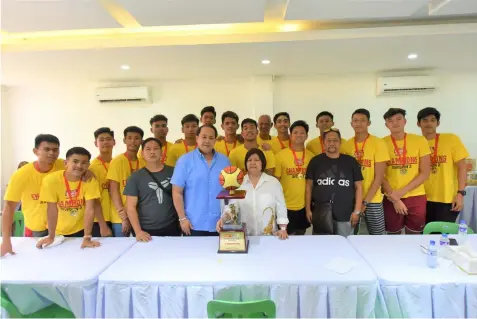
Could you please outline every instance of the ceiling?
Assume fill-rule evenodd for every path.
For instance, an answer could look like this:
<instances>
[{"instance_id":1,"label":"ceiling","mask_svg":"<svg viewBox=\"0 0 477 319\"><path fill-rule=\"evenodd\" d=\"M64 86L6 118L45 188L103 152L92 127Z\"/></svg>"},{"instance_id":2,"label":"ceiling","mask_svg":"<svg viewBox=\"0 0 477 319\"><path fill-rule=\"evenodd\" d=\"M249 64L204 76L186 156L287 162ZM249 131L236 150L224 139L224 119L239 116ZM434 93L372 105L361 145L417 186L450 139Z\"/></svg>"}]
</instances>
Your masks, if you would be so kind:
<instances>
[{"instance_id":1,"label":"ceiling","mask_svg":"<svg viewBox=\"0 0 477 319\"><path fill-rule=\"evenodd\" d=\"M377 72L396 69L432 69L477 70L477 0L186 0L1 0L2 84L18 83L29 77L44 76L45 72L58 77L74 73L76 77L96 81L143 79L164 79L209 76L290 75L369 72ZM417 60L409 61L407 55L412 52L420 55ZM272 63L265 66L259 62L268 58ZM127 71L119 69L124 63L132 68Z\"/></svg>"}]
</instances>

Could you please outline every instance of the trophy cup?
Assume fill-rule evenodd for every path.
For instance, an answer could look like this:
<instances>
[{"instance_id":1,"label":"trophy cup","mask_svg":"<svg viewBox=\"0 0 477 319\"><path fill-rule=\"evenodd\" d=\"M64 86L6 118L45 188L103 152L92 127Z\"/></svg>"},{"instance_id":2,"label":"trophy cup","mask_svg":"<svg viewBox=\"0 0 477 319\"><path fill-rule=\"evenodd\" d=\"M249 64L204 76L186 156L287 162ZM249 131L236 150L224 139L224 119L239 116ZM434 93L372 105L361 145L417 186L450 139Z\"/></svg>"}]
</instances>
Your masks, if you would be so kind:
<instances>
[{"instance_id":1,"label":"trophy cup","mask_svg":"<svg viewBox=\"0 0 477 319\"><path fill-rule=\"evenodd\" d=\"M219 233L219 246L218 253L248 253L248 241L246 233L246 224L241 222L241 214L238 206L234 204L229 204L229 200L234 199L244 199L247 191L241 190L236 190L243 183L244 174L240 169L234 166L228 166L222 170L219 176L219 183L223 186L224 190L219 193L216 198L219 199L223 199L226 205L229 205L230 210L225 212L221 217L223 226L221 231Z\"/></svg>"}]
</instances>

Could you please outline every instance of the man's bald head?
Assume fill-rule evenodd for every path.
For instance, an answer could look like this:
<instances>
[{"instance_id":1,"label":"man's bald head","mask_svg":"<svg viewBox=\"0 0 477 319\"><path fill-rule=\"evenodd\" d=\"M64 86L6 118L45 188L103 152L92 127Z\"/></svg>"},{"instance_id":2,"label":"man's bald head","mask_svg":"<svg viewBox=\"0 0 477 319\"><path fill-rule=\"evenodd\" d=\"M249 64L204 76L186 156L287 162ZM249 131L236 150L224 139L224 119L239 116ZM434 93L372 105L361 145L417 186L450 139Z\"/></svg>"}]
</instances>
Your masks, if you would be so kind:
<instances>
[{"instance_id":1,"label":"man's bald head","mask_svg":"<svg viewBox=\"0 0 477 319\"><path fill-rule=\"evenodd\" d=\"M266 114L264 114L260 116L258 120L258 124L260 133L260 135L264 136L268 136L270 135L270 131L273 126L273 124L270 116Z\"/></svg>"}]
</instances>

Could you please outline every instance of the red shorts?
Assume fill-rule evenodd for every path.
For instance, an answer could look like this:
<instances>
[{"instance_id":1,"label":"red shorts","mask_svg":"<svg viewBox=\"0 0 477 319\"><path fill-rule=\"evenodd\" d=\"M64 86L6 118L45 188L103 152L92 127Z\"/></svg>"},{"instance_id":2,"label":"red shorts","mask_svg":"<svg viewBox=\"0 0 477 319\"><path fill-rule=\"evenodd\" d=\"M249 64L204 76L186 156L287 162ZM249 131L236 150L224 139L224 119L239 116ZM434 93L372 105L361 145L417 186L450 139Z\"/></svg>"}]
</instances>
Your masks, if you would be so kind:
<instances>
[{"instance_id":1,"label":"red shorts","mask_svg":"<svg viewBox=\"0 0 477 319\"><path fill-rule=\"evenodd\" d=\"M33 234L33 232L29 229L25 227L24 230L24 237L34 237Z\"/></svg>"},{"instance_id":2,"label":"red shorts","mask_svg":"<svg viewBox=\"0 0 477 319\"><path fill-rule=\"evenodd\" d=\"M426 206L427 200L425 194L420 196L415 196L401 199L408 209L408 215L401 215L396 212L392 203L385 198L383 201L386 231L393 233L400 232L405 227L411 231L416 232L422 232L423 229L426 223Z\"/></svg>"}]
</instances>

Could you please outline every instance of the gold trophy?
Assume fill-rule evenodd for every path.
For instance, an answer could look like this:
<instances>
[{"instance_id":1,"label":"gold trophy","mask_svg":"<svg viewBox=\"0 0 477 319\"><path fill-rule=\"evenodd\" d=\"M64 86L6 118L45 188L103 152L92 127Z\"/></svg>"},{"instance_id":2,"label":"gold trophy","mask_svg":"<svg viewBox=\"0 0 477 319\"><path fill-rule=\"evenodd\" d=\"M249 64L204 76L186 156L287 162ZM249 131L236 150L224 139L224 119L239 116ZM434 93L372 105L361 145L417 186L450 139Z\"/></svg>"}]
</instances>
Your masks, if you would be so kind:
<instances>
[{"instance_id":1,"label":"gold trophy","mask_svg":"<svg viewBox=\"0 0 477 319\"><path fill-rule=\"evenodd\" d=\"M230 204L230 210L225 212L221 217L223 226L222 229L219 233L219 246L218 253L248 253L248 240L246 234L246 224L241 222L241 216L238 205ZM219 199L223 199L226 205L228 205L230 199L244 199L247 191L241 190L237 190L243 182L244 174L240 169L234 166L228 166L222 170L219 176L219 183L223 186L224 190L219 193L216 198Z\"/></svg>"}]
</instances>

